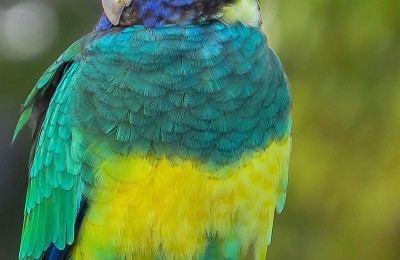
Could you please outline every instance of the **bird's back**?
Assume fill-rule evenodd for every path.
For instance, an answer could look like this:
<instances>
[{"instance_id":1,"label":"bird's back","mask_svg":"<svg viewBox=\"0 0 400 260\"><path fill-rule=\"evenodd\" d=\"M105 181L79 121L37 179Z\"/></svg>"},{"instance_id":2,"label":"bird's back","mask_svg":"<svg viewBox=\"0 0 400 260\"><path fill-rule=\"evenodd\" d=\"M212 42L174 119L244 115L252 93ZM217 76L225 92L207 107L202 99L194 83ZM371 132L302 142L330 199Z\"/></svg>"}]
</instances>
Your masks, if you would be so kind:
<instances>
[{"instance_id":1,"label":"bird's back","mask_svg":"<svg viewBox=\"0 0 400 260\"><path fill-rule=\"evenodd\" d=\"M286 187L290 144L290 97L282 68L273 51L267 45L261 30L242 25L226 26L220 22L195 26L147 29L139 26L110 32L106 34L96 33L88 37L83 49L75 86L74 97L70 100L73 126L80 135L88 137L81 144L85 149L86 164L93 166L94 177L87 182L90 205L75 246L74 254L79 259L90 259L108 256L112 259L122 254L129 259L143 259L163 256L169 259L187 259L213 256L217 258L235 259L248 254L262 258L270 239L274 209L283 206Z\"/></svg>"},{"instance_id":2,"label":"bird's back","mask_svg":"<svg viewBox=\"0 0 400 260\"><path fill-rule=\"evenodd\" d=\"M287 80L280 62L261 31L257 0L252 0L196 1L128 1L132 6L120 6L126 13L121 18L118 10L114 26L105 15L94 31L76 42L45 72L25 102L16 133L29 121L34 129L34 143L31 155L30 176L20 254L20 259L190 259L264 259L271 236L274 212L281 212L285 203L291 142L291 100Z\"/></svg>"}]
</instances>

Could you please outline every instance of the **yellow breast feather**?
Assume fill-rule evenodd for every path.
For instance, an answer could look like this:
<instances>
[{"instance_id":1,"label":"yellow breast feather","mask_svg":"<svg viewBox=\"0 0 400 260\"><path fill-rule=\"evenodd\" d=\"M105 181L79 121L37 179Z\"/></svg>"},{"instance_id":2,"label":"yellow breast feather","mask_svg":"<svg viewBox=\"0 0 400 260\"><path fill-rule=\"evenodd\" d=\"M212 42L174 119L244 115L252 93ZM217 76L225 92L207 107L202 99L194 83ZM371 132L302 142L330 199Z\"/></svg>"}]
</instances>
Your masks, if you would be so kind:
<instances>
[{"instance_id":1,"label":"yellow breast feather","mask_svg":"<svg viewBox=\"0 0 400 260\"><path fill-rule=\"evenodd\" d=\"M240 161L234 165L229 165L219 170L222 177L216 178L218 172L208 171L188 159L173 163L166 158L157 160L134 156L111 158L98 166L97 177L97 188L90 200L90 207L83 222L72 253L74 259L114 259L124 255L126 259L199 259L204 254L209 237L215 237L222 241L234 237L239 238L241 259L252 254L252 259L265 259L267 245L269 245L275 209L280 196L285 193L291 142L291 138L288 136L281 140L271 142L265 150L243 155Z\"/></svg>"}]
</instances>

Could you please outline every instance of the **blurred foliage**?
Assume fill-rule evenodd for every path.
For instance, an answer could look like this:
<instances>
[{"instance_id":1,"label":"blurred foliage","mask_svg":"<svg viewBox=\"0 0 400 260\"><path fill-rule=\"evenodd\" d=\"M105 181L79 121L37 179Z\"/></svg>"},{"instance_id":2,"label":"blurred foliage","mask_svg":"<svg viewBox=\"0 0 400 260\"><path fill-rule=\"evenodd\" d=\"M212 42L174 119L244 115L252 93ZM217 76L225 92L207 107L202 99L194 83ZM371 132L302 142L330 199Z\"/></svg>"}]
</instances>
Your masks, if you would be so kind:
<instances>
[{"instance_id":1,"label":"blurred foliage","mask_svg":"<svg viewBox=\"0 0 400 260\"><path fill-rule=\"evenodd\" d=\"M400 259L400 204L396 202L400 199L399 185L400 181L399 147L400 111L400 16L396 14L400 7L400 2L388 0L323 1L319 0L277 1L266 0L264 7L266 22L271 11L274 17L272 24L265 24L272 47L278 39L276 48L285 67L292 86L294 127L293 134L293 150L289 190L286 211L276 218L272 245L269 251L269 259Z\"/></svg>"},{"instance_id":2,"label":"blurred foliage","mask_svg":"<svg viewBox=\"0 0 400 260\"><path fill-rule=\"evenodd\" d=\"M268 259L400 259L400 194L399 190L400 178L400 150L400 17L398 13L400 2L393 0L346 1L300 0L261 0L264 19L264 28L271 44L281 57L292 85L294 129L290 184L286 208L283 214L276 217L272 244L269 249ZM20 62L0 59L0 89L2 94L0 126L0 165L2 169L0 177L0 231L0 259L15 259L18 251L27 178L27 159L29 151L29 137L28 130L11 150L9 145L20 105L39 76L54 59L75 40L92 29L101 10L100 1L72 1L47 1L56 5L60 21L59 35L56 42L45 54L30 61ZM14 1L4 1L8 4Z\"/></svg>"}]
</instances>

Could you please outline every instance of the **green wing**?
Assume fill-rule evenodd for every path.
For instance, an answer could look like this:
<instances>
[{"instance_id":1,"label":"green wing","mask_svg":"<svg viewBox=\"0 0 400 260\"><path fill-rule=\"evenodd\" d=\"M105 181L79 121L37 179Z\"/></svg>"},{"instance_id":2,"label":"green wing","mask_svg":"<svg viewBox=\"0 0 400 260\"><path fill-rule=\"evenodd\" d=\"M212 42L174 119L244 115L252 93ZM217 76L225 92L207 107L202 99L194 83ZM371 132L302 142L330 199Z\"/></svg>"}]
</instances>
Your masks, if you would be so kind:
<instances>
[{"instance_id":1,"label":"green wing","mask_svg":"<svg viewBox=\"0 0 400 260\"><path fill-rule=\"evenodd\" d=\"M82 39L75 43L46 71L28 97L24 104L21 116L17 125L14 138L18 135L21 128L29 122L34 131L34 144L31 151L30 176L25 208L25 215L19 259L37 259L41 257L46 249L53 243L61 250L74 241L74 226L81 202L83 186L80 177L83 167L78 152L78 136L75 137L70 124L68 101L75 82L76 72L79 68L79 58Z\"/></svg>"}]
</instances>

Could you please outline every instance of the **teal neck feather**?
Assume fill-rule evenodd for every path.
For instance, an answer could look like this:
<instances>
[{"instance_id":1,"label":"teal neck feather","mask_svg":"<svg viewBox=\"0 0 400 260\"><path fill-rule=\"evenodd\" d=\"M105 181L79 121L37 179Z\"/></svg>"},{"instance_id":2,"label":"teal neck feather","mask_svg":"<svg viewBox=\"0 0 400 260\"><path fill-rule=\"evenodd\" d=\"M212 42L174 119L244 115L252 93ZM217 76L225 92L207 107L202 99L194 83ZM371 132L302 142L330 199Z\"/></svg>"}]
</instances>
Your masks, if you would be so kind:
<instances>
[{"instance_id":1,"label":"teal neck feather","mask_svg":"<svg viewBox=\"0 0 400 260\"><path fill-rule=\"evenodd\" d=\"M85 47L82 60L81 73L87 82L78 91L84 92L76 102L76 117L88 132L86 136L92 137L110 135L106 143L98 144L99 151L112 151L116 153L146 155L154 157L173 156L201 162L209 162L213 165L222 165L236 160L245 152L265 148L271 140L282 138L288 131L288 115L290 107L290 99L283 70L275 53L267 46L265 37L259 29L242 25L228 26L220 22L201 26L169 26L161 28L147 29L142 26L133 27L113 32L92 34ZM97 111L89 115L87 111ZM97 140L87 140L92 144Z\"/></svg>"}]
</instances>

